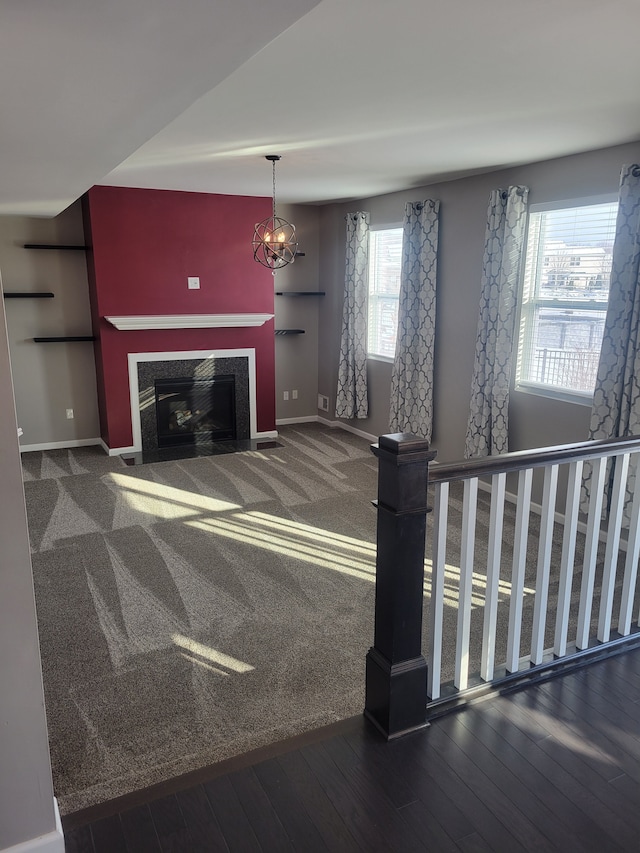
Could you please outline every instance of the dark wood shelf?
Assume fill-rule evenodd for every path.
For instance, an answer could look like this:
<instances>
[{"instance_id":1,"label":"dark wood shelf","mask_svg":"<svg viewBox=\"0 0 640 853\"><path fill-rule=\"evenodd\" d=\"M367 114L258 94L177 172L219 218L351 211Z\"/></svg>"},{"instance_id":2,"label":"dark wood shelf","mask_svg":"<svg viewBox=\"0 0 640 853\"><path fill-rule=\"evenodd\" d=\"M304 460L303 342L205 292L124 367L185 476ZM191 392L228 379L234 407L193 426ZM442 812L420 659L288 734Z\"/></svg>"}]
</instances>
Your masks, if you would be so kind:
<instances>
[{"instance_id":1,"label":"dark wood shelf","mask_svg":"<svg viewBox=\"0 0 640 853\"><path fill-rule=\"evenodd\" d=\"M85 251L88 247L84 245L49 244L29 243L22 245L26 249L53 250L78 251Z\"/></svg>"},{"instance_id":2,"label":"dark wood shelf","mask_svg":"<svg viewBox=\"0 0 640 853\"><path fill-rule=\"evenodd\" d=\"M41 298L54 298L54 292L5 292L3 295L5 299L18 299Z\"/></svg>"},{"instance_id":3,"label":"dark wood shelf","mask_svg":"<svg viewBox=\"0 0 640 853\"><path fill-rule=\"evenodd\" d=\"M33 341L37 343L48 343L71 342L94 341L96 336L57 336L55 337L34 337Z\"/></svg>"},{"instance_id":4,"label":"dark wood shelf","mask_svg":"<svg viewBox=\"0 0 640 853\"><path fill-rule=\"evenodd\" d=\"M296 252L294 256L295 257L304 257L306 253L304 252Z\"/></svg>"},{"instance_id":5,"label":"dark wood shelf","mask_svg":"<svg viewBox=\"0 0 640 853\"><path fill-rule=\"evenodd\" d=\"M278 336L293 335L304 334L306 330L296 329L283 329L279 330L275 330L275 335Z\"/></svg>"},{"instance_id":6,"label":"dark wood shelf","mask_svg":"<svg viewBox=\"0 0 640 853\"><path fill-rule=\"evenodd\" d=\"M287 291L285 292L275 292L275 296L291 296L295 297L314 296L324 296L326 292L322 291Z\"/></svg>"}]
</instances>

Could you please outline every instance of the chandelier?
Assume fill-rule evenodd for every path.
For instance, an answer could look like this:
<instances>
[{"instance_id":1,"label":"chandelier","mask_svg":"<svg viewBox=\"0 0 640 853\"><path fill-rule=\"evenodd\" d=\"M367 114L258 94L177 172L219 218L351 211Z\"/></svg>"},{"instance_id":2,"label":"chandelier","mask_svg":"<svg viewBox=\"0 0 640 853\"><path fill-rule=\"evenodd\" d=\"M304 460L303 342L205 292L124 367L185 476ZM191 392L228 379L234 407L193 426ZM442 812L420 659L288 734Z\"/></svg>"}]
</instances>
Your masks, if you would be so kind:
<instances>
[{"instance_id":1,"label":"chandelier","mask_svg":"<svg viewBox=\"0 0 640 853\"><path fill-rule=\"evenodd\" d=\"M281 268L294 261L298 245L296 239L295 226L284 219L276 215L276 185L275 170L276 162L281 159L279 155L266 155L265 159L272 161L273 197L272 216L255 225L253 240L253 253L255 261L272 270L274 276L276 270Z\"/></svg>"}]
</instances>

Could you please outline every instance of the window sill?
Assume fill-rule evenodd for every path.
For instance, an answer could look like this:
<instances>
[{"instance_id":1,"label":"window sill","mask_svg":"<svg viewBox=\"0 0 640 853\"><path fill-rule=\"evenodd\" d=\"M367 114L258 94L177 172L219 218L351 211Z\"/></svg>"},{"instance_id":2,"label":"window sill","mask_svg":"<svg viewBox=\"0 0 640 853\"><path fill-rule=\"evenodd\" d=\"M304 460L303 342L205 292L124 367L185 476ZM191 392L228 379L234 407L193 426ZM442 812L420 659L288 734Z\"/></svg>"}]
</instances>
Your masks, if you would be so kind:
<instances>
[{"instance_id":1,"label":"window sill","mask_svg":"<svg viewBox=\"0 0 640 853\"><path fill-rule=\"evenodd\" d=\"M551 386L519 383L513 388L517 392L561 401L575 404L591 408L593 401L593 393L573 391L566 389L556 388Z\"/></svg>"},{"instance_id":2,"label":"window sill","mask_svg":"<svg viewBox=\"0 0 640 853\"><path fill-rule=\"evenodd\" d=\"M367 354L367 360L383 362L383 363L394 364L394 358L392 357L380 355L372 354Z\"/></svg>"}]
</instances>

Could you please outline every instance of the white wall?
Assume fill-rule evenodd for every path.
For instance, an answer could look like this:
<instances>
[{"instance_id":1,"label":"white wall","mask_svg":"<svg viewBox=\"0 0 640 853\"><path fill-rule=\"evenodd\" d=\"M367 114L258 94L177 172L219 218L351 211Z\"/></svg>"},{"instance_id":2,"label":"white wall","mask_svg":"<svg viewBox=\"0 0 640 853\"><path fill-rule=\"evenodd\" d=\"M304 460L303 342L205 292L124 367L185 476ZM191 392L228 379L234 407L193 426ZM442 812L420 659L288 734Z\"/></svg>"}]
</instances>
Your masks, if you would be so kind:
<instances>
[{"instance_id":1,"label":"white wall","mask_svg":"<svg viewBox=\"0 0 640 853\"><path fill-rule=\"evenodd\" d=\"M5 301L18 421L24 433L20 443L24 446L53 442L69 442L98 438L99 430L93 345L89 342L36 344L33 337L91 334L91 326L85 253L81 251L55 251L25 250L22 243L58 243L76 245L84 243L81 207L79 201L54 219L41 219L30 217L0 217L0 259L5 291L49 291L54 293L54 299L14 299ZM74 410L73 420L65 418L68 407Z\"/></svg>"},{"instance_id":2,"label":"white wall","mask_svg":"<svg viewBox=\"0 0 640 853\"><path fill-rule=\"evenodd\" d=\"M64 849L61 835L56 832L52 786L30 554L8 349L3 305L0 299L0 469L0 612L0 802L0 851L43 836L28 849L55 852Z\"/></svg>"},{"instance_id":3,"label":"white wall","mask_svg":"<svg viewBox=\"0 0 640 853\"><path fill-rule=\"evenodd\" d=\"M345 226L343 217L348 211L369 210L372 228L401 224L405 202L429 198L441 200L438 270L433 446L440 462L462 459L468 413L480 293L480 284L488 195L492 189L518 184L530 186L529 204L592 196L617 192L621 165L640 161L640 142L542 162L323 208L320 215L320 282L327 293L320 312L319 391L330 396L331 414L334 412L344 279ZM587 440L590 407L513 392L510 405L510 449L514 450ZM369 360L370 417L352 422L356 427L376 436L388 432L389 400L391 365Z\"/></svg>"}]
</instances>

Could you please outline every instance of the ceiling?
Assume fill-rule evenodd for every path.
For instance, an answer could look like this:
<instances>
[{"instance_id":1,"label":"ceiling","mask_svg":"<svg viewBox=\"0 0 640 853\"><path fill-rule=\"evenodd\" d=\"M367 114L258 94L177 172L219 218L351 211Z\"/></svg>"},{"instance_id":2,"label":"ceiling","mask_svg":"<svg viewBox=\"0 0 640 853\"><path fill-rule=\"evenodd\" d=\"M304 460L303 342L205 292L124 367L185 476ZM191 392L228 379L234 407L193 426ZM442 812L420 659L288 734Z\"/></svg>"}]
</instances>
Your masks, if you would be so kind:
<instances>
[{"instance_id":1,"label":"ceiling","mask_svg":"<svg viewBox=\"0 0 640 853\"><path fill-rule=\"evenodd\" d=\"M640 7L638 0L336 0L131 0L86 4L86 0L4 0L0 14L0 96L2 107L0 213L54 215L94 184L269 196L272 170L263 155L282 154L277 174L280 201L321 202L365 197L452 177L599 148L640 139L640 52L637 48Z\"/></svg>"}]
</instances>

